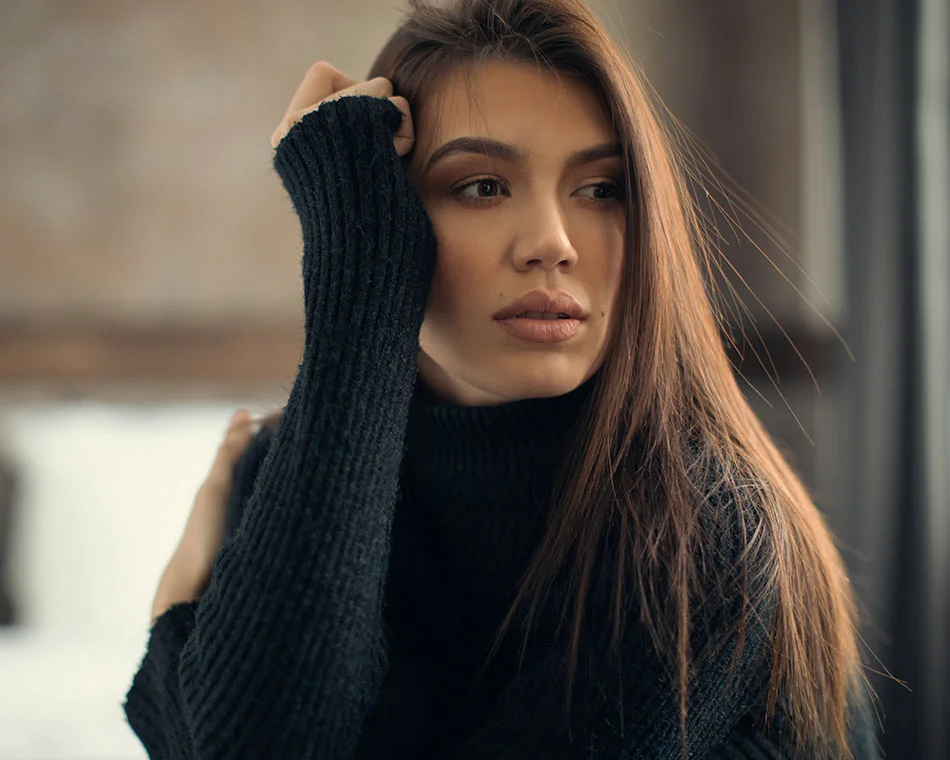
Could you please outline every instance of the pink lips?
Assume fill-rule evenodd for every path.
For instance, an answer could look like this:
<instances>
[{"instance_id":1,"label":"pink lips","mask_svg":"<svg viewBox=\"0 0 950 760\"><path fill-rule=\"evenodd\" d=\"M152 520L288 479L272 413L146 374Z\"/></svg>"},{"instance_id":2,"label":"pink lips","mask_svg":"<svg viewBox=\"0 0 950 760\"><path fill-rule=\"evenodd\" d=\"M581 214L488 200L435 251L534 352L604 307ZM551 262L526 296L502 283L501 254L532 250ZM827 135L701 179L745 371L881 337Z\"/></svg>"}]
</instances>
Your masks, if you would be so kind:
<instances>
[{"instance_id":1,"label":"pink lips","mask_svg":"<svg viewBox=\"0 0 950 760\"><path fill-rule=\"evenodd\" d=\"M506 306L494 315L495 322L510 334L523 340L539 343L554 343L568 340L575 335L586 317L585 312L573 297L565 291L548 292L541 290L534 290ZM527 313L544 313L558 317L545 319L523 316Z\"/></svg>"},{"instance_id":2,"label":"pink lips","mask_svg":"<svg viewBox=\"0 0 950 760\"><path fill-rule=\"evenodd\" d=\"M539 343L554 343L568 340L576 334L583 320L569 318L565 319L539 319L514 317L502 320L494 320L500 327L516 337L527 341Z\"/></svg>"},{"instance_id":3,"label":"pink lips","mask_svg":"<svg viewBox=\"0 0 950 760\"><path fill-rule=\"evenodd\" d=\"M581 320L585 319L587 315L575 299L568 293L562 290L551 292L540 290L533 290L515 301L510 303L492 316L496 319L502 320L518 316L526 312L545 312L553 314L564 314L572 318Z\"/></svg>"}]
</instances>

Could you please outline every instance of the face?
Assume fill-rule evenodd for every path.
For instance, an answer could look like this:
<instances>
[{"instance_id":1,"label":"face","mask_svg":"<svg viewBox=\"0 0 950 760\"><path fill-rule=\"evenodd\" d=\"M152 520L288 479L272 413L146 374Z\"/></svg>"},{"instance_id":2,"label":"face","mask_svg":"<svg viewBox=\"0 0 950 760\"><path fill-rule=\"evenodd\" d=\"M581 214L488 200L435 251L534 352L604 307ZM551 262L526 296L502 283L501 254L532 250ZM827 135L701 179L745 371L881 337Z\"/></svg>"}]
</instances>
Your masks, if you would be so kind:
<instances>
[{"instance_id":1,"label":"face","mask_svg":"<svg viewBox=\"0 0 950 760\"><path fill-rule=\"evenodd\" d=\"M414 116L416 140L408 171L434 227L437 244L436 271L420 336L419 380L440 397L460 405L493 405L526 398L558 396L577 388L598 370L605 357L619 290L626 219L623 166L616 137L608 117L594 95L581 83L519 64L488 62L471 69L470 91L460 70L445 78ZM533 290L568 292L585 313L572 337L554 342L537 342L511 332L493 314ZM503 145L495 152L477 148L441 151L448 143L464 137L494 140ZM525 319L545 331L555 325Z\"/></svg>"}]
</instances>

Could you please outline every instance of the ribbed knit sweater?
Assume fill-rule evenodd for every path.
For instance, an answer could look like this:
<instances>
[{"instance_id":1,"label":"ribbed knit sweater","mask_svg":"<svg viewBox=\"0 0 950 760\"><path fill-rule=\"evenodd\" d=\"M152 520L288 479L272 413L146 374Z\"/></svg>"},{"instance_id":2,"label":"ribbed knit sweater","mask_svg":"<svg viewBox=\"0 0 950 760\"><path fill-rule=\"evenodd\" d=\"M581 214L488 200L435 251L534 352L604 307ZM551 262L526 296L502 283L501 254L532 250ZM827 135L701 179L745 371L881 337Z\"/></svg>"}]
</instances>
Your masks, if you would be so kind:
<instances>
[{"instance_id":1,"label":"ribbed knit sweater","mask_svg":"<svg viewBox=\"0 0 950 760\"><path fill-rule=\"evenodd\" d=\"M480 680L476 677L545 525L553 479L572 439L572 429L597 377L560 397L529 399L488 407L457 407L430 393L417 375L418 339L435 264L434 230L391 142L402 113L388 99L360 96L329 101L295 125L277 147L273 163L301 220L305 331L302 361L278 426L257 434L236 467L226 538L215 559L210 584L199 601L174 605L154 622L144 657L123 705L129 723L153 760L432 758L459 760L506 758L681 758L676 685L633 614L626 622L620 665L606 658L607 634L594 623L580 659L575 701L568 718L563 711L564 636L554 637L555 604L542 613L521 668L517 667L518 638L508 637ZM723 688L733 649L729 645L695 665L686 734L689 758L786 758L782 727L760 725L770 654L753 629L731 687ZM857 758L879 758L867 700L857 701L851 742ZM735 622L728 607L706 610L697 630L714 632Z\"/></svg>"}]
</instances>

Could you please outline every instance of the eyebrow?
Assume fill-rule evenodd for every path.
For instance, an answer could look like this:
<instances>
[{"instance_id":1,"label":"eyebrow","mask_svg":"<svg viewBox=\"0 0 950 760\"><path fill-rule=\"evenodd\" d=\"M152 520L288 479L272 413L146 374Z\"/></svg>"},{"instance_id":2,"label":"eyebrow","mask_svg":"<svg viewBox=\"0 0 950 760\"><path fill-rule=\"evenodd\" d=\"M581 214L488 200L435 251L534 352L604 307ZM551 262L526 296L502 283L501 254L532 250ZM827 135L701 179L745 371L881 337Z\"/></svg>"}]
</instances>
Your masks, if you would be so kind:
<instances>
[{"instance_id":1,"label":"eyebrow","mask_svg":"<svg viewBox=\"0 0 950 760\"><path fill-rule=\"evenodd\" d=\"M515 146L489 138L467 137L460 137L443 144L434 152L427 163L423 173L428 173L437 162L450 155L460 153L475 153L490 156L514 164L525 164L530 154ZM604 158L622 156L622 145L618 142L608 142L582 149L572 154L565 165L569 169Z\"/></svg>"}]
</instances>

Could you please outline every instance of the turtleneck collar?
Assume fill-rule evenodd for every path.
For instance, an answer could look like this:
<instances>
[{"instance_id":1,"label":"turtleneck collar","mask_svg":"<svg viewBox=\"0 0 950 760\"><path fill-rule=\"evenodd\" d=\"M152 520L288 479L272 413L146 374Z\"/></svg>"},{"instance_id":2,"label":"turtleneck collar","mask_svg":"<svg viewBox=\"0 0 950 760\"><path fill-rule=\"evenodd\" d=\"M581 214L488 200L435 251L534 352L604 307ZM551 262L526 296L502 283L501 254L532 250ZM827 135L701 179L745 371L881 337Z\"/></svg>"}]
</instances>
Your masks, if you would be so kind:
<instances>
[{"instance_id":1,"label":"turtleneck collar","mask_svg":"<svg viewBox=\"0 0 950 760\"><path fill-rule=\"evenodd\" d=\"M597 373L579 387L561 396L525 399L494 406L459 406L436 396L417 381L411 402L400 483L402 500L396 513L391 564L392 613L398 625L411 628L418 639L420 630L438 632L437 640L454 642L443 655L444 662L455 662L468 679L469 658L480 658L512 601L515 585L542 535L551 504L553 479L574 439L574 427L596 384ZM440 621L425 623L437 608L429 603L420 608L416 600L439 598ZM446 609L457 623L447 634ZM430 648L444 645L432 640Z\"/></svg>"},{"instance_id":2,"label":"turtleneck collar","mask_svg":"<svg viewBox=\"0 0 950 760\"><path fill-rule=\"evenodd\" d=\"M424 463L426 471L439 473L442 477L459 478L472 482L516 476L543 466L566 451L575 423L597 380L597 372L579 387L561 396L524 399L491 406L461 406L436 396L418 378L411 402L407 435L408 454L414 464Z\"/></svg>"}]
</instances>

